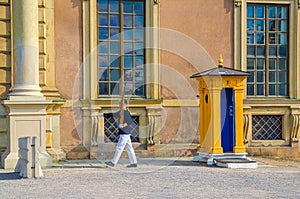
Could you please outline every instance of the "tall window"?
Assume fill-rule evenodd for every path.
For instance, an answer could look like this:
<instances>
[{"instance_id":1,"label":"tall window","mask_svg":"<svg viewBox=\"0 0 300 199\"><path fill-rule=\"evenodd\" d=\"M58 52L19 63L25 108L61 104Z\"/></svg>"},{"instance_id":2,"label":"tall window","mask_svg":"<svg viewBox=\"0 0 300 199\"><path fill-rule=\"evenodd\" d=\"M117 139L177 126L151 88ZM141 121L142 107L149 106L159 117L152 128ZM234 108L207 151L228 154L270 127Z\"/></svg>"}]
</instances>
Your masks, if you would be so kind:
<instances>
[{"instance_id":1,"label":"tall window","mask_svg":"<svg viewBox=\"0 0 300 199\"><path fill-rule=\"evenodd\" d=\"M144 81L145 83L145 69L144 71L145 55L144 45L145 41L144 31L145 23L145 9L144 0L98 0L98 48L99 54L98 58L99 78L99 95L113 96L118 95L124 90L126 95L145 96Z\"/></svg>"},{"instance_id":2,"label":"tall window","mask_svg":"<svg viewBox=\"0 0 300 199\"><path fill-rule=\"evenodd\" d=\"M247 69L252 75L247 80L247 96L263 96L286 97L288 96L288 25L288 6L282 5L278 5L248 4L247 9Z\"/></svg>"}]
</instances>

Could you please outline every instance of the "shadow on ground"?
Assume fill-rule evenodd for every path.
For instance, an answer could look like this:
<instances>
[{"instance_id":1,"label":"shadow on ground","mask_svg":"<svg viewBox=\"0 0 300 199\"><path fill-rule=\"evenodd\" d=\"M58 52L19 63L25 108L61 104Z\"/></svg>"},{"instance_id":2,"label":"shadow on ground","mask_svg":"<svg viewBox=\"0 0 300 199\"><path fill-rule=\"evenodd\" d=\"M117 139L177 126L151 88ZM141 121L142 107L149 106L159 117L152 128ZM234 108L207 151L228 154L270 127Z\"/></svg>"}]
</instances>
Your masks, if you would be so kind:
<instances>
[{"instance_id":1,"label":"shadow on ground","mask_svg":"<svg viewBox=\"0 0 300 199\"><path fill-rule=\"evenodd\" d=\"M18 174L20 173L12 172L10 173L0 173L0 180L16 180L21 179L20 175Z\"/></svg>"}]
</instances>

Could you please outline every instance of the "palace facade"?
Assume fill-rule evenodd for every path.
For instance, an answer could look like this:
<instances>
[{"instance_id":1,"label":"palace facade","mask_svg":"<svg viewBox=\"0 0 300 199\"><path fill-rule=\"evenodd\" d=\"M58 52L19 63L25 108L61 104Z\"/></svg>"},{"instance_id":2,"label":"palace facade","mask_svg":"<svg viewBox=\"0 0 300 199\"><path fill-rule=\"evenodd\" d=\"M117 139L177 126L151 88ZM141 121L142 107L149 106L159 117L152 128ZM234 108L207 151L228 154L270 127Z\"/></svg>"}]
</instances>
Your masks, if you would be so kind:
<instances>
[{"instance_id":1,"label":"palace facade","mask_svg":"<svg viewBox=\"0 0 300 199\"><path fill-rule=\"evenodd\" d=\"M299 151L300 103L300 0L292 0L152 0L0 0L0 146L2 167L13 168L17 158L17 138L24 136L39 136L41 145L42 164L46 166L57 160L65 159L106 158L111 154L117 141L117 122L107 114L118 110L118 103L123 92L129 101L129 109L139 127L132 129L132 139L139 155L148 157L193 155L197 149L200 135L199 128L199 99L198 82L190 78L190 75L216 67L219 54L223 54L224 66L249 72L251 74L245 82L244 103L243 110L244 124L243 128L244 142L249 153L255 155L297 156Z\"/></svg>"}]
</instances>

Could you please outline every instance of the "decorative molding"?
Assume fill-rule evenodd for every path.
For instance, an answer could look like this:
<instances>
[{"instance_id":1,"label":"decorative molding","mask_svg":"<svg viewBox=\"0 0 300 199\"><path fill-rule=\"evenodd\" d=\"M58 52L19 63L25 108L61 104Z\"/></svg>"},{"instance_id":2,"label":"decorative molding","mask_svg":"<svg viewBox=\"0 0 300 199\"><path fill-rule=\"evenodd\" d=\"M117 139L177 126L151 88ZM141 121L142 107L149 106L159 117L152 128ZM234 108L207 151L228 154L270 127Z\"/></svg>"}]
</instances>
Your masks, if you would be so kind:
<instances>
[{"instance_id":1,"label":"decorative molding","mask_svg":"<svg viewBox=\"0 0 300 199\"><path fill-rule=\"evenodd\" d=\"M240 7L242 3L242 0L235 0L234 4L236 7Z\"/></svg>"},{"instance_id":2,"label":"decorative molding","mask_svg":"<svg viewBox=\"0 0 300 199\"><path fill-rule=\"evenodd\" d=\"M247 139L249 128L249 115L248 114L244 114L243 116L244 130L244 144L248 143L248 139Z\"/></svg>"},{"instance_id":3,"label":"decorative molding","mask_svg":"<svg viewBox=\"0 0 300 199\"><path fill-rule=\"evenodd\" d=\"M159 4L160 2L160 0L154 0L155 5L156 4Z\"/></svg>"},{"instance_id":4,"label":"decorative molding","mask_svg":"<svg viewBox=\"0 0 300 199\"><path fill-rule=\"evenodd\" d=\"M300 114L291 114L292 119L291 134L291 142L297 142L298 140L298 135L300 127L300 123L299 125L300 119Z\"/></svg>"}]
</instances>

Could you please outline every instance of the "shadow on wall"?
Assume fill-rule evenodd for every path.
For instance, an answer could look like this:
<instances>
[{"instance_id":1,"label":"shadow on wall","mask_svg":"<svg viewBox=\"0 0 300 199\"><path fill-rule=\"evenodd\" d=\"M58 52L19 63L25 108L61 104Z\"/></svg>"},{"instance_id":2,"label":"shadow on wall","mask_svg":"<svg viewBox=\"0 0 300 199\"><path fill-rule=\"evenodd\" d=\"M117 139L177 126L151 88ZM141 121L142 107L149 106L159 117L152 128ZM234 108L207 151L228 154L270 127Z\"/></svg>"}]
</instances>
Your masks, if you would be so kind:
<instances>
[{"instance_id":1,"label":"shadow on wall","mask_svg":"<svg viewBox=\"0 0 300 199\"><path fill-rule=\"evenodd\" d=\"M226 14L230 13L231 11L232 13L234 2L234 0L229 0L231 1L225 0L224 1L224 7L226 11Z\"/></svg>"}]
</instances>

